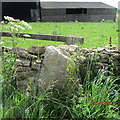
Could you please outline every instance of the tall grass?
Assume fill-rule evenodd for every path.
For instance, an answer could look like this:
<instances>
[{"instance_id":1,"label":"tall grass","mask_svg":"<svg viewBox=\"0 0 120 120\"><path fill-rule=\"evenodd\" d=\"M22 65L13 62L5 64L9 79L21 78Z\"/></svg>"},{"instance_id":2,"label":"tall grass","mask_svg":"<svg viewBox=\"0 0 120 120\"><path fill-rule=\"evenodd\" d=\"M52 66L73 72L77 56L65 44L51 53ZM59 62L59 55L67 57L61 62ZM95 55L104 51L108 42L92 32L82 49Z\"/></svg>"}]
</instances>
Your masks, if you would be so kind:
<instances>
[{"instance_id":1,"label":"tall grass","mask_svg":"<svg viewBox=\"0 0 120 120\"><path fill-rule=\"evenodd\" d=\"M36 118L36 120L41 118L70 119L68 118L76 119L74 118L85 119L92 119L90 118L101 119L108 118L108 119L112 118L113 119L120 118L119 110L119 106L116 101L119 101L119 85L114 82L118 81L119 77L106 74L106 72L104 69L99 71L95 74L94 73L94 63L90 62L89 63L85 70L83 75L81 76L79 71L83 70L81 66L78 62L77 69L75 65L68 66L67 73L68 71L67 77L65 81L66 81L61 88L57 89L57 88L50 89L49 91L45 91L39 95L34 91L31 92L27 91L22 91L17 88L15 83L14 70L14 63L16 58L12 55L8 54L4 59L4 61L2 67L3 74L4 80L2 84L3 86L2 90L3 96L3 115L2 113L3 118ZM101 105L103 104L99 103L103 101L108 101L115 102L115 106L114 104L108 105ZM80 82L83 80L88 81L86 82ZM92 104L96 102L96 105Z\"/></svg>"},{"instance_id":2,"label":"tall grass","mask_svg":"<svg viewBox=\"0 0 120 120\"><path fill-rule=\"evenodd\" d=\"M86 89L84 97L82 97L80 93L79 98L80 99L76 101L72 108L75 114L75 117L80 118L88 119L89 118L101 119L108 118L110 119L113 118L115 119L116 116L116 119L119 115L119 105L116 104L116 103L119 99L118 98L118 85L115 84L115 81L118 79L115 79L110 76L105 76L105 72L104 71L100 71L97 76L96 76L92 82L88 82L88 84L86 84L87 89ZM110 104L112 105L108 105L111 103L108 102L116 102L114 103L117 105L113 105L113 103Z\"/></svg>"}]
</instances>

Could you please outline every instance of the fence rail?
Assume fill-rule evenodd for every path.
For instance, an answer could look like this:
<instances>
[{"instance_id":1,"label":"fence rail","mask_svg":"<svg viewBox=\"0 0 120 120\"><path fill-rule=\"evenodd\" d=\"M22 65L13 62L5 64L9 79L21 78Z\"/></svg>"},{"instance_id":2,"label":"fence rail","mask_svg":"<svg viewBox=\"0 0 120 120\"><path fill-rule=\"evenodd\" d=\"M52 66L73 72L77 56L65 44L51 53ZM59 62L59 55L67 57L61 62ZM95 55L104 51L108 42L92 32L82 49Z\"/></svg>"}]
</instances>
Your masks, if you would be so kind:
<instances>
[{"instance_id":1,"label":"fence rail","mask_svg":"<svg viewBox=\"0 0 120 120\"><path fill-rule=\"evenodd\" d=\"M73 39L77 41L77 40L81 43L79 44L83 44L84 40L84 38L80 37L72 37L68 36L54 35L40 34L36 34L24 33L20 33L18 37L23 38L25 34L27 34L31 36L29 39L45 40L52 41L66 42L68 40L72 40L70 39L74 40ZM1 35L5 37L11 37L11 33L9 32L0 32ZM17 37L17 34L16 35Z\"/></svg>"}]
</instances>

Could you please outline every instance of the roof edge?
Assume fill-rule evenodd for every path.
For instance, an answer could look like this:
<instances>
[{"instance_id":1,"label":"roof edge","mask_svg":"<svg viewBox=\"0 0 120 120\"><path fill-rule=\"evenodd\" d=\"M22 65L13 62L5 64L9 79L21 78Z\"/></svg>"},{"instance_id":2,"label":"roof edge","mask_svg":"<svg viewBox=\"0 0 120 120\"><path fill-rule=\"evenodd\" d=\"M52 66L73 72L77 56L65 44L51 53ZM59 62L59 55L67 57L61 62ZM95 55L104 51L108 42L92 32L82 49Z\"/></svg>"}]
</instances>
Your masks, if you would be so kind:
<instances>
[{"instance_id":1,"label":"roof edge","mask_svg":"<svg viewBox=\"0 0 120 120\"><path fill-rule=\"evenodd\" d=\"M49 6L44 6L44 2L45 3L64 3L62 4L67 3L86 3L84 4L88 3L92 3L95 4L93 3L97 4L96 3L105 5L109 7L109 8L113 8L116 9L114 8L118 9L116 7L109 5L103 2L77 2L79 1L72 2L68 1L70 2L64 1L65 2L61 1L42 1L39 3L43 4L43 7L41 4L41 8L53 8L51 6L47 7ZM84 6L83 8L85 8ZM87 8L87 7L86 6L86 8ZM99 7L98 6L98 8L99 8ZM100 6L100 8L101 8L101 7ZM103 8L104 8L104 7L103 6ZM106 8L107 8L107 7L106 6Z\"/></svg>"}]
</instances>

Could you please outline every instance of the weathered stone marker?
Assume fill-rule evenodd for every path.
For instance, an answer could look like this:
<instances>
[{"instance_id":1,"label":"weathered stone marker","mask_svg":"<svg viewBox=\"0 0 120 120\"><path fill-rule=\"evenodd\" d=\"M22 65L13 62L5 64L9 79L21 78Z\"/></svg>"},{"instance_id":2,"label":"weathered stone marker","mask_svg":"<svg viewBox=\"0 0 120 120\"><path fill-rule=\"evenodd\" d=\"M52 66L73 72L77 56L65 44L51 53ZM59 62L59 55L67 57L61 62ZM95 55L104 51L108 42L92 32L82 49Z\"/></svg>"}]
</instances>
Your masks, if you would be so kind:
<instances>
[{"instance_id":1,"label":"weathered stone marker","mask_svg":"<svg viewBox=\"0 0 120 120\"><path fill-rule=\"evenodd\" d=\"M54 85L58 87L62 85L62 84L65 79L67 64L67 57L64 55L63 54L60 50L53 46L48 46L46 49L46 50L44 54L44 59L43 64L41 70L40 76L42 81L44 81L43 84L44 88L47 89L47 88L51 83L51 86L54 82Z\"/></svg>"}]
</instances>

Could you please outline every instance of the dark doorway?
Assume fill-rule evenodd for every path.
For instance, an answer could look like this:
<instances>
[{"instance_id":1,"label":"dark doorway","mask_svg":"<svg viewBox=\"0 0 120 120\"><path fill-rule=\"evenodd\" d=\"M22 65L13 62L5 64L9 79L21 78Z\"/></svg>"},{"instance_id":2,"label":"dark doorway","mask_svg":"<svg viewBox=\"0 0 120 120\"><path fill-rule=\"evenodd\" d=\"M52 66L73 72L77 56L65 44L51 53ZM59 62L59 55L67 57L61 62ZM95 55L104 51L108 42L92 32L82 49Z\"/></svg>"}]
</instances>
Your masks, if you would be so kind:
<instances>
[{"instance_id":1,"label":"dark doorway","mask_svg":"<svg viewBox=\"0 0 120 120\"><path fill-rule=\"evenodd\" d=\"M31 20L31 11L30 13L31 9L36 9L36 2L3 2L2 5L2 18L4 18L4 16L9 16L15 18L15 19L28 20L28 21Z\"/></svg>"}]
</instances>

